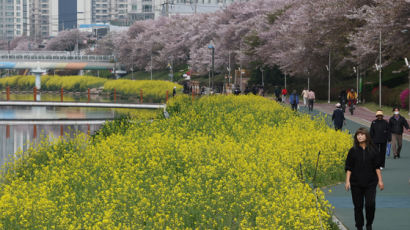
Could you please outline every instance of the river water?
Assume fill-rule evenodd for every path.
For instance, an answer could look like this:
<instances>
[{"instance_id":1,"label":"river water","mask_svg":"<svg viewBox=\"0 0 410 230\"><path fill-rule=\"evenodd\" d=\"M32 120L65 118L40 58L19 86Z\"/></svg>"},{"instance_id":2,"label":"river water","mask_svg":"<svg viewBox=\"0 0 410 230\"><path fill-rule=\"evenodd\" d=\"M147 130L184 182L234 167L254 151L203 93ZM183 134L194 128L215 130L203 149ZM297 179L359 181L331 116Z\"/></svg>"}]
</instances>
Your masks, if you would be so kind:
<instances>
[{"instance_id":1,"label":"river water","mask_svg":"<svg viewBox=\"0 0 410 230\"><path fill-rule=\"evenodd\" d=\"M74 136L75 133L80 132L94 134L102 125L105 120L110 120L124 113L124 109L119 112L118 110L106 108L82 108L54 107L0 106L0 167L10 160L15 153L19 151L25 151L30 147L35 147L42 139L46 138L46 140L51 142L60 136L65 138ZM87 101L87 95L64 95L64 101ZM60 101L60 96L57 94L43 94L41 97L42 101ZM33 96L29 94L15 94L11 96L11 100L33 100ZM110 97L105 97L93 96L92 102L111 102ZM0 100L6 100L5 94L0 94Z\"/></svg>"}]
</instances>

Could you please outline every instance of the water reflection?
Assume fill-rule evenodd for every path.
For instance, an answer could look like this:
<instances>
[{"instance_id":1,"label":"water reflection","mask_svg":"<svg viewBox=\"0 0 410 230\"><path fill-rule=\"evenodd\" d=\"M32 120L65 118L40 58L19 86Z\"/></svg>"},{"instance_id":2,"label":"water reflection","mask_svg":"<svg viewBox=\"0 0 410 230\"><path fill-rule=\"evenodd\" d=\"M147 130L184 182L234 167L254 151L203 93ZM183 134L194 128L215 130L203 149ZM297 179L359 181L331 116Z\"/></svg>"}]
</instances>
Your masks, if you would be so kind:
<instances>
[{"instance_id":1,"label":"water reflection","mask_svg":"<svg viewBox=\"0 0 410 230\"><path fill-rule=\"evenodd\" d=\"M101 126L101 124L61 125L0 125L0 166L9 161L12 155L21 150L26 151L29 147L38 145L42 138L46 138L47 141L52 142L60 137L73 137L76 133L81 132L85 133L94 134Z\"/></svg>"},{"instance_id":2,"label":"water reflection","mask_svg":"<svg viewBox=\"0 0 410 230\"><path fill-rule=\"evenodd\" d=\"M47 140L51 142L60 136L67 137L72 137L76 132L80 132L94 134L101 126L104 121L113 119L120 115L129 113L135 110L129 109L91 108L73 107L41 107L19 106L0 106L0 167L9 160L9 156L14 154L20 150L26 151L30 146L36 146L40 141L41 136L47 136ZM71 102L86 102L89 97L85 94L77 94L73 93L64 95L64 101ZM28 91L25 93L12 93L9 100L22 100L33 101L33 93ZM41 98L42 101L60 101L60 93L42 93ZM91 95L91 102L113 102L112 96L105 96ZM132 103L135 99L127 98L122 98L116 102L125 102ZM6 94L0 92L0 100L6 100Z\"/></svg>"}]
</instances>

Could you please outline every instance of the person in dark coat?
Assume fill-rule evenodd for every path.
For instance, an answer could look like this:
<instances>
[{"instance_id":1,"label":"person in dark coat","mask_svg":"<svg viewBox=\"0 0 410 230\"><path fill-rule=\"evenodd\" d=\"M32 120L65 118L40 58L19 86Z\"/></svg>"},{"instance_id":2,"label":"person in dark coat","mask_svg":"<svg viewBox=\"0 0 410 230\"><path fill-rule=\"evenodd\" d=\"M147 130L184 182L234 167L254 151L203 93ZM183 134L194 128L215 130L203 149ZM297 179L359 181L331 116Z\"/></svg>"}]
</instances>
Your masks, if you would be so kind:
<instances>
[{"instance_id":1,"label":"person in dark coat","mask_svg":"<svg viewBox=\"0 0 410 230\"><path fill-rule=\"evenodd\" d=\"M280 99L281 91L278 86L275 86L274 93L276 98L276 102L277 100L279 103Z\"/></svg>"},{"instance_id":2,"label":"person in dark coat","mask_svg":"<svg viewBox=\"0 0 410 230\"><path fill-rule=\"evenodd\" d=\"M290 96L289 101L291 105L291 107L293 111L297 111L297 109L299 102L299 97L296 91L297 90L293 90L292 94Z\"/></svg>"},{"instance_id":3,"label":"person in dark coat","mask_svg":"<svg viewBox=\"0 0 410 230\"><path fill-rule=\"evenodd\" d=\"M332 116L332 120L334 124L335 130L341 130L345 121L344 113L341 107L342 107L340 103L338 103L336 104L336 108L333 112Z\"/></svg>"},{"instance_id":4,"label":"person in dark coat","mask_svg":"<svg viewBox=\"0 0 410 230\"><path fill-rule=\"evenodd\" d=\"M394 114L389 120L389 128L392 136L391 138L392 150L394 154L394 159L399 158L400 158L400 154L402 146L402 141L403 127L410 131L408 122L407 122L405 118L400 115L400 110L397 106L393 110Z\"/></svg>"},{"instance_id":5,"label":"person in dark coat","mask_svg":"<svg viewBox=\"0 0 410 230\"><path fill-rule=\"evenodd\" d=\"M383 118L383 112L379 109L376 113L376 115L377 119L372 121L370 129L370 135L372 139L373 142L378 150L379 150L380 156L381 169L385 168L385 164L386 150L387 142L391 142L391 136L389 128L389 123L385 120Z\"/></svg>"},{"instance_id":6,"label":"person in dark coat","mask_svg":"<svg viewBox=\"0 0 410 230\"><path fill-rule=\"evenodd\" d=\"M173 97L177 96L176 95L176 86L174 86L173 89Z\"/></svg>"},{"instance_id":7,"label":"person in dark coat","mask_svg":"<svg viewBox=\"0 0 410 230\"><path fill-rule=\"evenodd\" d=\"M366 229L368 230L372 229L372 224L374 219L375 209L376 187L378 184L381 191L384 189L384 185L380 168L379 153L372 143L370 135L366 128L362 127L356 131L354 138L354 146L349 150L345 164L346 178L345 188L347 191L351 189L352 198L354 207L355 225L358 230L362 230L364 225L363 206L365 200L366 222Z\"/></svg>"}]
</instances>

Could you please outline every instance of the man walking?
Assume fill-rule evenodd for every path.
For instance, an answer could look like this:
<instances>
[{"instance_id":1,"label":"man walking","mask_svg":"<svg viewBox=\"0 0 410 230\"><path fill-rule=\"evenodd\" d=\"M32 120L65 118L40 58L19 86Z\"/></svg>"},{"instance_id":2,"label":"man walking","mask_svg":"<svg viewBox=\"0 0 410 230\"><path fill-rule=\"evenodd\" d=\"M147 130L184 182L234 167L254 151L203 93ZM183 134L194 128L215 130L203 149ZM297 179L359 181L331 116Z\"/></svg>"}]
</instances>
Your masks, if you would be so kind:
<instances>
[{"instance_id":1,"label":"man walking","mask_svg":"<svg viewBox=\"0 0 410 230\"><path fill-rule=\"evenodd\" d=\"M297 109L299 102L299 98L297 93L296 90L293 90L292 94L290 96L289 101L291 105L291 107L293 111L297 111Z\"/></svg>"},{"instance_id":2,"label":"man walking","mask_svg":"<svg viewBox=\"0 0 410 230\"><path fill-rule=\"evenodd\" d=\"M344 113L341 107L341 104L339 103L336 104L336 109L334 111L332 115L332 120L334 123L335 130L341 130L343 125L345 121Z\"/></svg>"},{"instance_id":3,"label":"man walking","mask_svg":"<svg viewBox=\"0 0 410 230\"><path fill-rule=\"evenodd\" d=\"M387 142L391 142L391 136L389 128L389 123L385 120L383 118L383 113L380 109L376 113L377 120L372 121L370 129L370 135L372 139L373 142L378 150L380 155L379 156L380 161L381 169L385 168L385 164L386 150Z\"/></svg>"},{"instance_id":4,"label":"man walking","mask_svg":"<svg viewBox=\"0 0 410 230\"><path fill-rule=\"evenodd\" d=\"M313 111L313 106L315 99L315 93L310 89L308 93L308 104L309 112Z\"/></svg>"},{"instance_id":5,"label":"man walking","mask_svg":"<svg viewBox=\"0 0 410 230\"><path fill-rule=\"evenodd\" d=\"M410 131L409 126L405 118L400 115L400 109L396 106L393 110L394 114L389 120L389 128L392 136L391 138L392 146L392 150L394 154L394 159L399 158L400 158L400 154L402 146L402 141L403 127Z\"/></svg>"}]
</instances>

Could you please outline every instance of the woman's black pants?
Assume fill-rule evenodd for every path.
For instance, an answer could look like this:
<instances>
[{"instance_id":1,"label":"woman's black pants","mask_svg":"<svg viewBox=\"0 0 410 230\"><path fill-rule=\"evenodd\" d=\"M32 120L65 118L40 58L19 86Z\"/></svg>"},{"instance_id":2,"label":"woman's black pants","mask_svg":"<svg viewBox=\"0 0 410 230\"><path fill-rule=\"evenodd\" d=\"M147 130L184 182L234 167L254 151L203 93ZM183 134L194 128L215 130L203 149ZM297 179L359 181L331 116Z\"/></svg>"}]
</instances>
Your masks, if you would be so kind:
<instances>
[{"instance_id":1,"label":"woman's black pants","mask_svg":"<svg viewBox=\"0 0 410 230\"><path fill-rule=\"evenodd\" d=\"M354 212L356 227L358 229L363 229L364 223L363 209L363 205L365 202L366 222L366 228L370 230L374 219L375 211L375 202L376 190L376 186L363 187L359 187L353 186L351 188L352 198L354 206Z\"/></svg>"}]
</instances>

